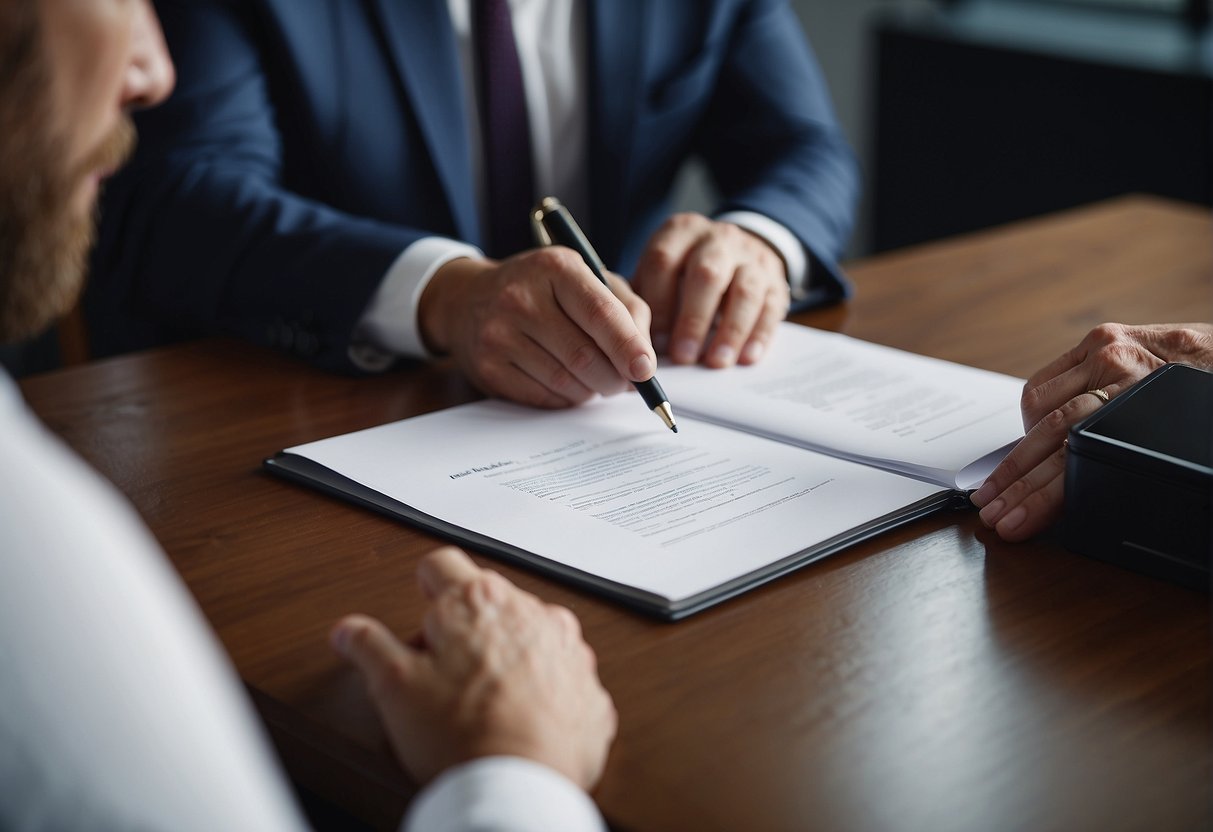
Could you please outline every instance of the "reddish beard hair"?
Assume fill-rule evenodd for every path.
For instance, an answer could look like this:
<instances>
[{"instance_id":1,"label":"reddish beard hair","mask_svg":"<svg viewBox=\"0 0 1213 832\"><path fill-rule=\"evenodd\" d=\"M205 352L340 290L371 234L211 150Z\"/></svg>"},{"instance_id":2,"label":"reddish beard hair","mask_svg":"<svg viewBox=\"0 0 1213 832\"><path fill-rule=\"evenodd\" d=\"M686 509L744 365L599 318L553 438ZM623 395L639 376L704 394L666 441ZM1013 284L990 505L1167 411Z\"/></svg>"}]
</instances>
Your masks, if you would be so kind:
<instances>
[{"instance_id":1,"label":"reddish beard hair","mask_svg":"<svg viewBox=\"0 0 1213 832\"><path fill-rule=\"evenodd\" d=\"M124 117L117 127L82 163L70 167L67 161L68 140L54 129L55 119L51 99L51 68L45 54L36 3L18 2L0 15L5 33L0 36L0 341L20 340L38 334L75 305L83 286L87 256L95 237L96 206L81 215L74 209L73 198L89 175L118 168L132 153L136 135L129 118ZM70 114L58 121L71 124Z\"/></svg>"}]
</instances>

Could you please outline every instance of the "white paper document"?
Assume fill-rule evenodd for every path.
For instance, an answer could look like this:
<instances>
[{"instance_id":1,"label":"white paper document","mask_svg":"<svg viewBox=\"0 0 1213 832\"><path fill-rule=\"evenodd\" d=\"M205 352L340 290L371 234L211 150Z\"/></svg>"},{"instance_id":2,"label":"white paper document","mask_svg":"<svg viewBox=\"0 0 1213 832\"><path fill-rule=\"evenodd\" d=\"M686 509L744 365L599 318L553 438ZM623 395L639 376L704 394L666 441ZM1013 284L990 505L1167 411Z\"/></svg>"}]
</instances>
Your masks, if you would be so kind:
<instances>
[{"instance_id":1,"label":"white paper document","mask_svg":"<svg viewBox=\"0 0 1213 832\"><path fill-rule=\"evenodd\" d=\"M846 458L929 479L951 487L970 490L980 484L1023 433L1019 404L1023 380L877 345L833 333L784 322L768 355L760 364L721 371L695 366L661 366L658 373L677 413L688 414Z\"/></svg>"},{"instance_id":2,"label":"white paper document","mask_svg":"<svg viewBox=\"0 0 1213 832\"><path fill-rule=\"evenodd\" d=\"M1019 380L789 324L782 326L770 355L759 366L722 371L662 365L658 373L678 417L679 433L671 434L632 392L564 411L539 411L497 401L477 402L289 449L265 463L270 469L388 513L470 546L518 560L667 617L678 618L962 498L959 491L978 485L1021 433L1018 411Z\"/></svg>"},{"instance_id":3,"label":"white paper document","mask_svg":"<svg viewBox=\"0 0 1213 832\"><path fill-rule=\"evenodd\" d=\"M621 395L570 411L540 412L497 401L480 402L294 448L287 453L305 457L423 513L572 568L672 600L686 598L745 575L940 492L937 486L691 419L682 419L676 436L663 428L635 396Z\"/></svg>"}]
</instances>

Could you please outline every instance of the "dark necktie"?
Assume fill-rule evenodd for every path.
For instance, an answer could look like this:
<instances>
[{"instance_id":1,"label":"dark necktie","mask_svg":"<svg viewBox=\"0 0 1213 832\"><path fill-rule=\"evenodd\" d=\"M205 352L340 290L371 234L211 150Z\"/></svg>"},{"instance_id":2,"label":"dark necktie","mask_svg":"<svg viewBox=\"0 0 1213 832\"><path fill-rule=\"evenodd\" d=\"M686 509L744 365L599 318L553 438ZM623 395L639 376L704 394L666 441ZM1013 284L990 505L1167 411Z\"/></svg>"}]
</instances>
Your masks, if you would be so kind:
<instances>
[{"instance_id":1,"label":"dark necktie","mask_svg":"<svg viewBox=\"0 0 1213 832\"><path fill-rule=\"evenodd\" d=\"M528 216L534 204L531 141L525 94L508 0L473 0L473 35L476 44L479 103L485 164L489 254L494 257L508 256L533 246Z\"/></svg>"}]
</instances>

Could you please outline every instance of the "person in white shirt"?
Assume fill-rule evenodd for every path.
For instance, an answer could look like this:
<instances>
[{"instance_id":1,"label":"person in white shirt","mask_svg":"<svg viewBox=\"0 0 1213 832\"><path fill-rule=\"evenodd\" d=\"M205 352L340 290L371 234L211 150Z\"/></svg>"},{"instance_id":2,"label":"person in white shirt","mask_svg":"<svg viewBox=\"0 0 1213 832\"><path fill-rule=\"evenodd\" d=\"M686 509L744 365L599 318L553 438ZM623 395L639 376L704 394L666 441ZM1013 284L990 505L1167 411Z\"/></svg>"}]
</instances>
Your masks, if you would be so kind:
<instances>
[{"instance_id":1,"label":"person in white shirt","mask_svg":"<svg viewBox=\"0 0 1213 832\"><path fill-rule=\"evenodd\" d=\"M0 680L0 828L7 830L298 830L306 825L229 662L186 590L129 504L34 418L8 377L0 373ZM587 793L601 775L617 719L572 612L540 602L450 547L428 554L418 570L423 589L431 600L420 648L401 643L378 622L355 614L335 624L331 644L364 676L403 767L426 787L404 821L406 829L599 830L603 823ZM76 301L100 182L128 156L135 137L126 111L159 102L172 90L174 71L149 0L6 0L0 6L0 339L17 339L40 331Z\"/></svg>"}]
</instances>

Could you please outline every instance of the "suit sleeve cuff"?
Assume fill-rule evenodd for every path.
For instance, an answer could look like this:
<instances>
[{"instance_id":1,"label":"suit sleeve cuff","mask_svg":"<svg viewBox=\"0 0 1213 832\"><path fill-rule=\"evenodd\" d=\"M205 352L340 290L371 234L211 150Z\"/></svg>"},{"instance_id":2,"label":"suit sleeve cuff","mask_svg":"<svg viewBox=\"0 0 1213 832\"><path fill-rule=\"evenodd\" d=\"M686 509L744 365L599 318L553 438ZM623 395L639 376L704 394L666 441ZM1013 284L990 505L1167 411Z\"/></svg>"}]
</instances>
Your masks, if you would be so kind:
<instances>
[{"instance_id":1,"label":"suit sleeve cuff","mask_svg":"<svg viewBox=\"0 0 1213 832\"><path fill-rule=\"evenodd\" d=\"M478 258L484 256L480 250L464 243L442 237L429 237L418 240L407 247L391 265L355 328L349 354L351 359L361 370L376 371L386 369L397 356L425 359L433 357L422 341L417 313L421 295L431 279L441 267L452 260L464 257Z\"/></svg>"},{"instance_id":2,"label":"suit sleeve cuff","mask_svg":"<svg viewBox=\"0 0 1213 832\"><path fill-rule=\"evenodd\" d=\"M401 832L470 832L606 832L605 824L589 796L565 777L544 765L518 757L500 756L481 758L448 770L417 796L404 820Z\"/></svg>"},{"instance_id":3,"label":"suit sleeve cuff","mask_svg":"<svg viewBox=\"0 0 1213 832\"><path fill-rule=\"evenodd\" d=\"M783 225L759 213L748 211L730 211L715 217L719 221L732 223L752 233L766 241L780 255L784 262L792 300L796 301L807 297L809 289L810 262L804 247L798 238Z\"/></svg>"}]
</instances>

